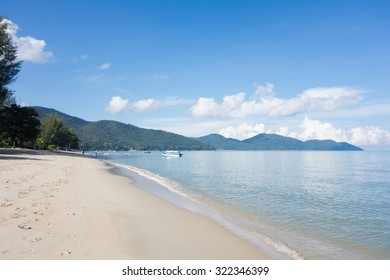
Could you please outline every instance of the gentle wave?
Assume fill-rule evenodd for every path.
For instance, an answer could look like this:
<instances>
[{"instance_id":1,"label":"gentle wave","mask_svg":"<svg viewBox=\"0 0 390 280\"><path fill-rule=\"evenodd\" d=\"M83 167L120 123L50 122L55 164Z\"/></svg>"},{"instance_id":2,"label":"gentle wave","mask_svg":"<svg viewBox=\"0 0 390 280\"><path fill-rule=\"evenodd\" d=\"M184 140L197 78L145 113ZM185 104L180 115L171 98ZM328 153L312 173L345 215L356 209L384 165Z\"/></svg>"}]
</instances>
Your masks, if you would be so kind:
<instances>
[{"instance_id":1,"label":"gentle wave","mask_svg":"<svg viewBox=\"0 0 390 280\"><path fill-rule=\"evenodd\" d=\"M281 242L273 239L270 237L257 231L251 231L237 225L232 221L225 218L211 203L207 204L200 200L181 190L186 187L173 180L164 177L144 169L129 165L117 163L106 159L106 162L114 166L128 170L157 183L166 190L185 199L197 205L196 206L192 205L178 203L174 198L169 198L169 201L183 208L210 218L233 233L250 242L262 250L264 250L272 256L278 259L283 259L287 258L296 259L305 259L299 253ZM243 216L239 218L245 219ZM143 186L136 186L141 188ZM166 199L168 197L162 197Z\"/></svg>"},{"instance_id":2,"label":"gentle wave","mask_svg":"<svg viewBox=\"0 0 390 280\"><path fill-rule=\"evenodd\" d=\"M138 174L151 180L156 182L170 191L182 196L188 199L192 199L192 198L188 196L183 192L180 191L176 188L172 186L175 184L174 181L168 179L161 176L157 174L155 174L147 170L138 168L134 166L116 163L111 161L105 161L113 165L127 169L127 170L132 171ZM201 202L195 201L199 203Z\"/></svg>"}]
</instances>

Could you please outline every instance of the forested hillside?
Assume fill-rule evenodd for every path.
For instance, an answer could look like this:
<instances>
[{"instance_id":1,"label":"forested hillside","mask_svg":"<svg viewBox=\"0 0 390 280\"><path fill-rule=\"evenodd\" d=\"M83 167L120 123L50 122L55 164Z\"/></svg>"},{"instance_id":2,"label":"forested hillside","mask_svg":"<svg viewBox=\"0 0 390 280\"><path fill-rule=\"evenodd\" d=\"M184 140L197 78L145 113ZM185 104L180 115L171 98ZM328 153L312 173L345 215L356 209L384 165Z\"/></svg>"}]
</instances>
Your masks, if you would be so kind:
<instances>
[{"instance_id":1,"label":"forested hillside","mask_svg":"<svg viewBox=\"0 0 390 280\"><path fill-rule=\"evenodd\" d=\"M181 150L213 150L213 147L192 138L185 137L180 135L160 130L146 129L129 124L120 123L120 122L104 120L95 122L89 122L82 119L65 114L53 109L41 107L32 107L39 113L40 119L44 119L49 115L55 113L71 128L76 132L80 140L80 149L89 150L127 150L131 149L142 150L166 150L170 149Z\"/></svg>"},{"instance_id":2,"label":"forested hillside","mask_svg":"<svg viewBox=\"0 0 390 280\"><path fill-rule=\"evenodd\" d=\"M343 150L360 151L363 149L360 148L345 142L336 142L332 140L315 140L301 141L297 139L274 134L267 134L263 133L242 141L229 138L226 138L217 134L212 134L198 138L197 139L218 149L227 150L329 150Z\"/></svg>"}]
</instances>

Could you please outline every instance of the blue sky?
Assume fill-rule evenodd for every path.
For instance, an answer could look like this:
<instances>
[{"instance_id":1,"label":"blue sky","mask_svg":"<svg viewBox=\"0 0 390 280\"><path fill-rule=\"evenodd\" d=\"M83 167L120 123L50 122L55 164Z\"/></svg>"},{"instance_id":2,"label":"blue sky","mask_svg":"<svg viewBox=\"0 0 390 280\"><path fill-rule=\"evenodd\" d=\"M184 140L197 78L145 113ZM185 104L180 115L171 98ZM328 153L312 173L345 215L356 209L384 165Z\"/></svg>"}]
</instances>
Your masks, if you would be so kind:
<instances>
[{"instance_id":1,"label":"blue sky","mask_svg":"<svg viewBox=\"0 0 390 280\"><path fill-rule=\"evenodd\" d=\"M13 88L19 104L45 106L91 121L107 119L130 123L141 127L161 129L189 136L201 136L211 133L220 133L224 136L243 139L262 132L275 133L305 140L314 138L346 141L365 147L390 146L390 1L256 1L244 0L208 1L204 0L126 1L33 1L5 0L0 3L0 13L18 26L11 31L19 48L19 56L24 63Z\"/></svg>"}]
</instances>

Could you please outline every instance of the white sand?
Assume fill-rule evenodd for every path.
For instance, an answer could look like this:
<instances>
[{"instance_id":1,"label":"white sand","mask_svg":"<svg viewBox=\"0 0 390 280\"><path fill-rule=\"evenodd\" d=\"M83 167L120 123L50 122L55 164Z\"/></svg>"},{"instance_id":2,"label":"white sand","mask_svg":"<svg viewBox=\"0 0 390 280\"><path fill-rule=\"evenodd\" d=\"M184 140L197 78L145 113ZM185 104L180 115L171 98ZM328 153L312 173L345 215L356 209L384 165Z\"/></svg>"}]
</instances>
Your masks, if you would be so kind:
<instances>
[{"instance_id":1,"label":"white sand","mask_svg":"<svg viewBox=\"0 0 390 280\"><path fill-rule=\"evenodd\" d=\"M271 258L247 242L239 238L209 219L173 205L149 193L132 186L128 178L114 175L108 172L109 168L104 162L90 158L32 151L0 149L0 259L267 259Z\"/></svg>"}]
</instances>

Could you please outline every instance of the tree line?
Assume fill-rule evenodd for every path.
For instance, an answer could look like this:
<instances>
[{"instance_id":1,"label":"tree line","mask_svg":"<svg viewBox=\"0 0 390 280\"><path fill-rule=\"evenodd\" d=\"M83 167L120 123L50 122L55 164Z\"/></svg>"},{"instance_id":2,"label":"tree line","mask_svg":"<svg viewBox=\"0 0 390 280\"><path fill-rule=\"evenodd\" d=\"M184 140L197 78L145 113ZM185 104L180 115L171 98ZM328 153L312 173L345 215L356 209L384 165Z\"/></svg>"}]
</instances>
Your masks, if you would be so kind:
<instances>
[{"instance_id":1,"label":"tree line","mask_svg":"<svg viewBox=\"0 0 390 280\"><path fill-rule=\"evenodd\" d=\"M17 56L17 48L8 30L10 28L9 23L5 18L0 16L0 147L16 147L29 148L52 149L56 148L69 149L78 149L79 140L75 132L67 127L61 119L57 115L53 114L48 116L40 122L38 113L35 109L18 105L13 96L14 92L10 89L10 85L14 82L21 68L21 62Z\"/></svg>"}]
</instances>

